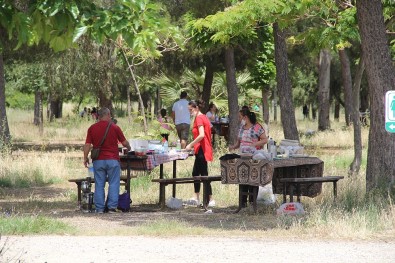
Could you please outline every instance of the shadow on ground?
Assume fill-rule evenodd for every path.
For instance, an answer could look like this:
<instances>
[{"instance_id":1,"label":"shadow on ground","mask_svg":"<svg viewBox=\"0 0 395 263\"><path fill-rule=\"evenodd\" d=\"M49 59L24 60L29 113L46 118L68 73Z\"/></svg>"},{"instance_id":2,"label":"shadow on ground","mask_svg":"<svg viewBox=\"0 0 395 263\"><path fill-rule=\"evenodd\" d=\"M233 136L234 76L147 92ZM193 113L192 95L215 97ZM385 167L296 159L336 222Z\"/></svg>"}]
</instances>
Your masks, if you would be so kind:
<instances>
[{"instance_id":1,"label":"shadow on ground","mask_svg":"<svg viewBox=\"0 0 395 263\"><path fill-rule=\"evenodd\" d=\"M181 222L185 225L193 227L198 227L221 230L266 230L277 227L277 223L274 208L260 205L256 214L247 208L235 215L236 206L230 207L222 207L220 206L212 208L212 213L208 214L200 207L192 207L186 206L177 210L173 210L168 208L162 209L156 204L133 204L130 212L121 212L114 214L104 214L86 213L78 209L76 199L75 192L68 189L52 186L44 186L42 187L36 187L19 189L0 188L0 211L9 215L41 215L50 217L60 219L77 228L82 232L95 226L97 228L103 227L106 233L110 229L124 229L136 227L158 221L164 220Z\"/></svg>"}]
</instances>

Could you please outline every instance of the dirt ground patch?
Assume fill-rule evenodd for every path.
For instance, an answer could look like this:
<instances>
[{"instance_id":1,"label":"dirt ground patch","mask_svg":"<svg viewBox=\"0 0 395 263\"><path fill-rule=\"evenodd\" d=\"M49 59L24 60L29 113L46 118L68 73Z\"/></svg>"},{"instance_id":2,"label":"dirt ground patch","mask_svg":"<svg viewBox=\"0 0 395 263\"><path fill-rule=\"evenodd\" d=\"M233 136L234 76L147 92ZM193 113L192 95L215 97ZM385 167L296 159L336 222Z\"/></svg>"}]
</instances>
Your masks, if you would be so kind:
<instances>
[{"instance_id":1,"label":"dirt ground patch","mask_svg":"<svg viewBox=\"0 0 395 263\"><path fill-rule=\"evenodd\" d=\"M218 207L212 208L213 214L206 214L203 209L196 207L184 207L178 210L174 210L166 208L162 209L156 204L133 204L130 212L124 213L120 212L115 214L104 214L100 215L92 213L86 213L79 210L75 200L71 200L70 195L76 190L65 187L56 186L49 186L13 189L5 188L0 189L0 205L3 213L14 214L26 214L43 215L59 219L71 225L81 233L86 233L106 235L111 235L115 229L123 229L124 233L128 233L127 227L135 227L148 222L160 220L174 220L186 223L191 226L208 228L215 230L239 230L243 231L250 230L266 230L270 228L276 227L276 219L273 207L259 207L257 215L248 210L242 211L237 214L233 214L237 207ZM94 230L91 225L95 225Z\"/></svg>"}]
</instances>

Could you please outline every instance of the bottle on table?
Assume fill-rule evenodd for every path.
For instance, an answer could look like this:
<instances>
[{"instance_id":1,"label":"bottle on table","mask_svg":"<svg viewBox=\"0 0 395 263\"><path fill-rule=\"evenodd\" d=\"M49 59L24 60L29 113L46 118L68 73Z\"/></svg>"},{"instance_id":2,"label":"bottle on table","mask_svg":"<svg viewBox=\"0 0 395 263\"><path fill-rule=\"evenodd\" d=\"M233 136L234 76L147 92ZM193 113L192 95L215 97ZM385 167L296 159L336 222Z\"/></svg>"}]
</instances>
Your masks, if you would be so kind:
<instances>
[{"instance_id":1,"label":"bottle on table","mask_svg":"<svg viewBox=\"0 0 395 263\"><path fill-rule=\"evenodd\" d=\"M272 159L276 157L277 157L277 148L275 142L271 137L268 142L268 151L271 155L271 157Z\"/></svg>"},{"instance_id":2,"label":"bottle on table","mask_svg":"<svg viewBox=\"0 0 395 263\"><path fill-rule=\"evenodd\" d=\"M167 153L168 151L168 141L166 140L164 140L163 145L163 149L164 153Z\"/></svg>"},{"instance_id":3,"label":"bottle on table","mask_svg":"<svg viewBox=\"0 0 395 263\"><path fill-rule=\"evenodd\" d=\"M179 151L181 150L181 144L179 139L178 138L176 145L176 150Z\"/></svg>"}]
</instances>

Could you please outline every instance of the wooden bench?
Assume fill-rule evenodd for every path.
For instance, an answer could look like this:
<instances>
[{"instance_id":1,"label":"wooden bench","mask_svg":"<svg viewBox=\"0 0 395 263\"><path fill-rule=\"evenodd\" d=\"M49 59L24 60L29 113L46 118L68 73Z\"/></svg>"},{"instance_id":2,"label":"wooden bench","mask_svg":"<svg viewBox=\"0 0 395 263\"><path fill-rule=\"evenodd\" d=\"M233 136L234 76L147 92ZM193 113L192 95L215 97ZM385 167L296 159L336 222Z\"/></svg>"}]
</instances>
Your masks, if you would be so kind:
<instances>
[{"instance_id":1,"label":"wooden bench","mask_svg":"<svg viewBox=\"0 0 395 263\"><path fill-rule=\"evenodd\" d=\"M300 184L310 184L317 183L332 182L333 184L333 189L334 201L336 201L337 193L337 181L344 178L344 176L327 176L323 177L319 177L299 178L282 178L278 180L282 183L283 183L283 203L286 203L286 199L287 187L288 185L290 188L290 202L293 202L293 189L295 185L297 197L297 202L300 202L300 195L301 197L300 188Z\"/></svg>"},{"instance_id":2,"label":"wooden bench","mask_svg":"<svg viewBox=\"0 0 395 263\"><path fill-rule=\"evenodd\" d=\"M155 182L156 182L160 184L160 198L159 203L162 209L163 208L165 207L165 187L170 184L174 185L177 184L199 183L203 183L203 206L206 211L209 200L208 191L208 187L211 182L214 181L221 181L221 176L194 176L196 177L180 178L171 178L157 179L153 179L150 181Z\"/></svg>"},{"instance_id":3,"label":"wooden bench","mask_svg":"<svg viewBox=\"0 0 395 263\"><path fill-rule=\"evenodd\" d=\"M88 178L87 177L83 178L70 179L67 181L76 183L77 187L77 199L78 205L81 209L82 196L82 192L81 185L83 181L88 181ZM122 184L126 184L127 180L127 177L122 175L120 178L120 180L124 183ZM89 178L91 183L95 183L95 182L94 178Z\"/></svg>"}]
</instances>

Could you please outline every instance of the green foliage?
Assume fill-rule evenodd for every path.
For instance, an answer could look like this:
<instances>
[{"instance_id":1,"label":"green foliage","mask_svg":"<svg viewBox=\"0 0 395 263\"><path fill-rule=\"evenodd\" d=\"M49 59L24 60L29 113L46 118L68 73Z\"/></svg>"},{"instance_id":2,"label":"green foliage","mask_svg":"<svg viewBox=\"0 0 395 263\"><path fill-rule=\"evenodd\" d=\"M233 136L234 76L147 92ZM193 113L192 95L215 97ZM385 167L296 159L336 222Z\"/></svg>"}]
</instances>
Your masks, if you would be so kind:
<instances>
[{"instance_id":1,"label":"green foliage","mask_svg":"<svg viewBox=\"0 0 395 263\"><path fill-rule=\"evenodd\" d=\"M42 186L55 183L60 181L54 178L49 178L45 175L43 170L36 167L31 170L26 170L22 172L10 171L5 171L0 174L0 187L10 187L27 188L33 186Z\"/></svg>"},{"instance_id":2,"label":"green foliage","mask_svg":"<svg viewBox=\"0 0 395 263\"><path fill-rule=\"evenodd\" d=\"M26 94L19 91L13 91L13 89L10 89L10 90L6 92L6 103L7 107L12 108L24 109L25 110L32 109L34 106L34 95L32 94Z\"/></svg>"},{"instance_id":3,"label":"green foliage","mask_svg":"<svg viewBox=\"0 0 395 263\"><path fill-rule=\"evenodd\" d=\"M26 63L22 61L18 61L10 61L6 66L6 88L15 91L19 91L26 94L30 94L40 90L44 92L47 88L47 85L45 77L45 68L44 64L39 61L32 63Z\"/></svg>"},{"instance_id":4,"label":"green foliage","mask_svg":"<svg viewBox=\"0 0 395 263\"><path fill-rule=\"evenodd\" d=\"M68 234L73 232L73 230L70 226L65 223L61 222L56 219L50 218L43 216L0 216L0 232L7 235L24 234Z\"/></svg>"}]
</instances>

